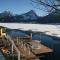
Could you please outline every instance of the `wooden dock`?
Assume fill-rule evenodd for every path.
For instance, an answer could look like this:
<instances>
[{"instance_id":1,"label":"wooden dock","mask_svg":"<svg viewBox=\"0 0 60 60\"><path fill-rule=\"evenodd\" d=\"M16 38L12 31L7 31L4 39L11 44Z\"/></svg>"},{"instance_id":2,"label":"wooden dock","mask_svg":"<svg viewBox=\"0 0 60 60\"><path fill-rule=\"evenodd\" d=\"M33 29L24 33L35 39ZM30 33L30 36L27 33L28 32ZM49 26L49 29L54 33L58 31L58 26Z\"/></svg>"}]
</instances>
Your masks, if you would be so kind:
<instances>
[{"instance_id":1,"label":"wooden dock","mask_svg":"<svg viewBox=\"0 0 60 60\"><path fill-rule=\"evenodd\" d=\"M38 48L31 48L32 51L31 51L25 46L17 45L19 46L17 46L20 51L21 56L27 58L29 60L29 59L32 60L41 60L35 55L39 54L50 53L54 52L53 51L53 50L47 47L40 43L39 45L42 47ZM34 45L38 45L38 43L34 41L30 41L32 42L29 42L29 44Z\"/></svg>"},{"instance_id":2,"label":"wooden dock","mask_svg":"<svg viewBox=\"0 0 60 60\"><path fill-rule=\"evenodd\" d=\"M18 45L15 44L14 41L10 39L9 35L8 37L10 39L9 41L10 41L13 46L15 46L13 47L13 50L15 49L15 52L17 50L17 52L19 54L20 51L20 55L17 57L20 58L21 57L24 58L24 60L26 59L26 60L40 60L39 57L37 56L37 54L52 53L53 52L53 50L43 45L43 44L37 42L37 40L32 40L28 42L25 42L26 44L28 43L28 45L27 46L22 44L24 44L19 41L19 44ZM36 46L40 48L32 48L32 46ZM17 55L16 53L15 55ZM14 54L14 51L13 51ZM16 47L14 48L14 47ZM23 42L23 41L22 42ZM29 46L29 47L28 47Z\"/></svg>"}]
</instances>

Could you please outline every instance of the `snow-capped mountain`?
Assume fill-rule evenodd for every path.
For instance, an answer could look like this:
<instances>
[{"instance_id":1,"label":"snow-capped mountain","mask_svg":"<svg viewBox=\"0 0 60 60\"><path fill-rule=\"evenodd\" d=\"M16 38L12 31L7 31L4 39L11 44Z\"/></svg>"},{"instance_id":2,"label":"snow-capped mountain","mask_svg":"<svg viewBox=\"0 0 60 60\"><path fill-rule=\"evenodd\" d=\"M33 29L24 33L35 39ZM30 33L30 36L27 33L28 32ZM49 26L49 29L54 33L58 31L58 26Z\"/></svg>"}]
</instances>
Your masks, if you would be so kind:
<instances>
[{"instance_id":1,"label":"snow-capped mountain","mask_svg":"<svg viewBox=\"0 0 60 60\"><path fill-rule=\"evenodd\" d=\"M24 20L36 20L38 17L34 11L32 10L24 14L21 15L24 17Z\"/></svg>"},{"instance_id":2,"label":"snow-capped mountain","mask_svg":"<svg viewBox=\"0 0 60 60\"><path fill-rule=\"evenodd\" d=\"M9 11L5 11L1 13L0 14L0 22L30 22L34 21L38 19L38 17L34 11L32 10L28 12L20 15L17 14L13 14Z\"/></svg>"},{"instance_id":3,"label":"snow-capped mountain","mask_svg":"<svg viewBox=\"0 0 60 60\"><path fill-rule=\"evenodd\" d=\"M10 11L5 11L1 13L0 12L0 17L10 16L14 16L13 15Z\"/></svg>"},{"instance_id":4,"label":"snow-capped mountain","mask_svg":"<svg viewBox=\"0 0 60 60\"><path fill-rule=\"evenodd\" d=\"M23 23L60 23L60 14L59 14L55 12L53 12L49 14L46 16L41 17L37 16L37 14L32 10L28 12L20 15L11 13L10 11L5 11L1 13L0 14L0 22L6 23L8 22L11 23L9 22L13 23L12 22L18 23L22 22Z\"/></svg>"}]
</instances>

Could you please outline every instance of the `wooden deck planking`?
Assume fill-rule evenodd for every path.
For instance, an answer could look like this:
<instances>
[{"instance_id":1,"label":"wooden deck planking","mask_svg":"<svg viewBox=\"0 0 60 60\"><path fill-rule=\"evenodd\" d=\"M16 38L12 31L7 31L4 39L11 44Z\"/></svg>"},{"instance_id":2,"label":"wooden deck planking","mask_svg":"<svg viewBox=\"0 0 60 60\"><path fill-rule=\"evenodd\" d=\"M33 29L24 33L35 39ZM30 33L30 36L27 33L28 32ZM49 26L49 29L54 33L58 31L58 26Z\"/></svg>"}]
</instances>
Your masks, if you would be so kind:
<instances>
[{"instance_id":1,"label":"wooden deck planking","mask_svg":"<svg viewBox=\"0 0 60 60\"><path fill-rule=\"evenodd\" d=\"M49 48L41 44L41 48L39 49L33 49L33 52L36 54L40 54L53 52L52 49Z\"/></svg>"},{"instance_id":2,"label":"wooden deck planking","mask_svg":"<svg viewBox=\"0 0 60 60\"><path fill-rule=\"evenodd\" d=\"M38 56L35 55L40 54L41 54L53 52L53 50L49 48L48 47L43 45L44 44L39 44L40 47L41 45L41 47L37 49L38 48L34 48L34 50L32 47L33 54L26 46L19 45L17 46L20 51L20 53L22 57L30 59L31 60L38 60L40 59L36 57ZM38 43L34 41L28 42L32 45L38 45ZM23 48L24 48L24 49L23 50ZM37 59L36 59L36 58L37 58Z\"/></svg>"},{"instance_id":3,"label":"wooden deck planking","mask_svg":"<svg viewBox=\"0 0 60 60\"><path fill-rule=\"evenodd\" d=\"M35 54L40 54L53 52L53 50L46 46L40 43L39 46L41 47L39 48L32 49ZM29 43L33 45L38 45L38 43L34 41L33 41Z\"/></svg>"}]
</instances>

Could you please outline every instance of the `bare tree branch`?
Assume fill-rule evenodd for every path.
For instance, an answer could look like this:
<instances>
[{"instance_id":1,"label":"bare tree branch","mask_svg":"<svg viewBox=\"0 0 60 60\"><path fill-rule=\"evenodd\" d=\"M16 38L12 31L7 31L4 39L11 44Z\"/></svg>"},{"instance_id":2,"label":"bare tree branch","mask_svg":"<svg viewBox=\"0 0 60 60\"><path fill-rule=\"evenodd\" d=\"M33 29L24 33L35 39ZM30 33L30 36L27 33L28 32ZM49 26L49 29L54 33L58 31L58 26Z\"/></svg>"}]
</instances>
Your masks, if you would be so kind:
<instances>
[{"instance_id":1,"label":"bare tree branch","mask_svg":"<svg viewBox=\"0 0 60 60\"><path fill-rule=\"evenodd\" d=\"M50 12L54 10L60 13L60 0L31 0L32 2L40 6L41 9L41 6L45 7L45 10L47 8L48 13L50 10Z\"/></svg>"}]
</instances>

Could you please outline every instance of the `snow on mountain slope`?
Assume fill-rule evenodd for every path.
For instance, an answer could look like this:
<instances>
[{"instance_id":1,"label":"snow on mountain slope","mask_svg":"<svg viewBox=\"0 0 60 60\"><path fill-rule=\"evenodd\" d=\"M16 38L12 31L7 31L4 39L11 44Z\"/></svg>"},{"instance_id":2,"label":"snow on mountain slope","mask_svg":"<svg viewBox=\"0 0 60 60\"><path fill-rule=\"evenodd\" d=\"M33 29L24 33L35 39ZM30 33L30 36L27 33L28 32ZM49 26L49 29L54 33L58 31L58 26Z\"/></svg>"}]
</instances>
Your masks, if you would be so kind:
<instances>
[{"instance_id":1,"label":"snow on mountain slope","mask_svg":"<svg viewBox=\"0 0 60 60\"><path fill-rule=\"evenodd\" d=\"M34 11L32 10L24 14L21 15L24 17L24 20L36 20L38 17Z\"/></svg>"}]
</instances>

